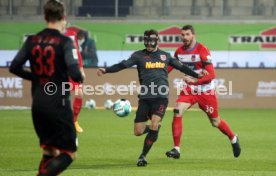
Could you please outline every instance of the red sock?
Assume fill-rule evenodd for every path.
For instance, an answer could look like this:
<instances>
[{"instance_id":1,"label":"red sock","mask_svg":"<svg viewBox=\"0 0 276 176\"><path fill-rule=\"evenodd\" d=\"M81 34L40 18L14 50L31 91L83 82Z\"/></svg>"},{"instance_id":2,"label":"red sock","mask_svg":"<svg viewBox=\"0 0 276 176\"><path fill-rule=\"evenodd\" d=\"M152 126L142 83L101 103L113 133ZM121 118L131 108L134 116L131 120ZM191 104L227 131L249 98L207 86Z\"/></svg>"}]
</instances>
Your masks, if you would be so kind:
<instances>
[{"instance_id":1,"label":"red sock","mask_svg":"<svg viewBox=\"0 0 276 176\"><path fill-rule=\"evenodd\" d=\"M74 98L73 107L74 121L75 122L76 122L82 106L82 98Z\"/></svg>"},{"instance_id":2,"label":"red sock","mask_svg":"<svg viewBox=\"0 0 276 176\"><path fill-rule=\"evenodd\" d=\"M180 146L180 142L182 133L182 116L175 116L173 117L172 128L173 138L174 142L174 146L178 146L178 147Z\"/></svg>"},{"instance_id":3,"label":"red sock","mask_svg":"<svg viewBox=\"0 0 276 176\"><path fill-rule=\"evenodd\" d=\"M218 127L221 132L228 136L228 137L231 141L233 139L235 135L234 134L230 128L226 121L222 120L221 119Z\"/></svg>"}]
</instances>

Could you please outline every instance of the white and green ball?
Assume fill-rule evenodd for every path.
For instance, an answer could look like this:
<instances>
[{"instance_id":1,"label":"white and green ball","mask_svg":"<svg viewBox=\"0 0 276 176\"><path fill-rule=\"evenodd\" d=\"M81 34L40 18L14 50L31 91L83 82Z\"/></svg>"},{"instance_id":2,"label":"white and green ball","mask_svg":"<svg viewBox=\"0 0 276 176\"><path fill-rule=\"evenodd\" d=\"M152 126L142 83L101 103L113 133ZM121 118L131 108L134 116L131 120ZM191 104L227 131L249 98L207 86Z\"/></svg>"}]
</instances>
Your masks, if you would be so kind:
<instances>
[{"instance_id":1,"label":"white and green ball","mask_svg":"<svg viewBox=\"0 0 276 176\"><path fill-rule=\"evenodd\" d=\"M120 99L116 101L115 102L113 106L113 110L115 114L119 117L125 117L130 114L132 108L130 102L128 100L124 99Z\"/></svg>"},{"instance_id":2,"label":"white and green ball","mask_svg":"<svg viewBox=\"0 0 276 176\"><path fill-rule=\"evenodd\" d=\"M104 108L110 110L108 109L112 109L114 104L112 100L108 99L109 100L106 100L104 104Z\"/></svg>"},{"instance_id":3,"label":"white and green ball","mask_svg":"<svg viewBox=\"0 0 276 176\"><path fill-rule=\"evenodd\" d=\"M96 104L95 100L91 99L89 100L87 100L85 104L85 107L89 109L95 109L96 105Z\"/></svg>"}]
</instances>

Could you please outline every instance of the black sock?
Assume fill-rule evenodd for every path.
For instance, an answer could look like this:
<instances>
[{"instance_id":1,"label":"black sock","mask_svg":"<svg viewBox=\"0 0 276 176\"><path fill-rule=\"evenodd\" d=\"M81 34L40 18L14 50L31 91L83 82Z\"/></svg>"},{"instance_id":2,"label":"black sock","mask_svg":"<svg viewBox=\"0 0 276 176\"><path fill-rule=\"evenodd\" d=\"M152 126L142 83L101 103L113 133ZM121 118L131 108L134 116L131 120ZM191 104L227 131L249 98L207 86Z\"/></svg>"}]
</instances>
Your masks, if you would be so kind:
<instances>
[{"instance_id":1,"label":"black sock","mask_svg":"<svg viewBox=\"0 0 276 176\"><path fill-rule=\"evenodd\" d=\"M145 129L143 133L144 134L148 133L150 129L150 125L146 125ZM161 126L159 123L158 128L158 132L160 130Z\"/></svg>"},{"instance_id":2,"label":"black sock","mask_svg":"<svg viewBox=\"0 0 276 176\"><path fill-rule=\"evenodd\" d=\"M54 158L50 161L48 163L46 167L45 168L45 173L38 175L41 176L53 176L57 175L63 171L71 164L73 160L72 159L69 155L65 153L61 153L61 154Z\"/></svg>"},{"instance_id":3,"label":"black sock","mask_svg":"<svg viewBox=\"0 0 276 176\"><path fill-rule=\"evenodd\" d=\"M45 168L47 164L48 161L54 157L50 155L45 155L45 153L42 157L41 161L40 162L39 169L39 173L44 173L45 172Z\"/></svg>"},{"instance_id":4,"label":"black sock","mask_svg":"<svg viewBox=\"0 0 276 176\"><path fill-rule=\"evenodd\" d=\"M150 129L150 126L148 125L147 124L143 133L144 134L148 133Z\"/></svg>"},{"instance_id":5,"label":"black sock","mask_svg":"<svg viewBox=\"0 0 276 176\"><path fill-rule=\"evenodd\" d=\"M149 151L151 148L154 142L157 140L158 136L158 131L154 130L152 130L150 129L144 141L144 143L142 155L145 156L146 156Z\"/></svg>"}]
</instances>

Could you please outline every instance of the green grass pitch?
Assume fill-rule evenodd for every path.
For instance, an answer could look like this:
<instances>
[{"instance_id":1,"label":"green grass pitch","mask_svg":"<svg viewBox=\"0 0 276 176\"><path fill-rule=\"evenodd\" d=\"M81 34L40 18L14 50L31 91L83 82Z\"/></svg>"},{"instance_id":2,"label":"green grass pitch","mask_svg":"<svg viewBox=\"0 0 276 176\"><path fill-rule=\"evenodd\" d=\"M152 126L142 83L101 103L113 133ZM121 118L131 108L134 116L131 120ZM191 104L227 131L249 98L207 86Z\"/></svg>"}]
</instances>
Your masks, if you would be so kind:
<instances>
[{"instance_id":1,"label":"green grass pitch","mask_svg":"<svg viewBox=\"0 0 276 176\"><path fill-rule=\"evenodd\" d=\"M212 127L202 111L190 111L185 114L184 119L184 134L182 137L181 160L176 160L170 159L165 157L165 152L172 147L171 127L172 111L167 111L166 115L163 121L158 141L154 145L147 157L149 163L147 167L139 168L136 165L136 161L142 149L142 144L145 136L137 137L133 136L133 123L134 113L125 118L115 117L112 111L104 110L93 110L83 109L80 115L79 122L85 131L78 136L79 140L78 159L61 175L68 176L145 176L149 175L154 176L251 176L276 176L276 130L275 126L276 122L276 110L225 109L221 110L220 114L230 125L233 130L239 135L242 149L241 156L237 159L233 157L231 146L227 138L216 129ZM35 175L41 155L41 150L38 146L38 141L33 128L29 110L0 110L0 176L26 176Z\"/></svg>"}]
</instances>

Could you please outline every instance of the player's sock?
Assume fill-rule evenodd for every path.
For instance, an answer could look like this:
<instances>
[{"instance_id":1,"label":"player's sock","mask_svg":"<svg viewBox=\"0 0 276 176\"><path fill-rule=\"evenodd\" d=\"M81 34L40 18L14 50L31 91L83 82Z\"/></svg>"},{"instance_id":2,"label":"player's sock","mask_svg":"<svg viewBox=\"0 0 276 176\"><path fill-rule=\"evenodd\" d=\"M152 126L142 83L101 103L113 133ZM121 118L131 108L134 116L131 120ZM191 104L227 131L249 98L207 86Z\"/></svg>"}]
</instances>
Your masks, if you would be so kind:
<instances>
[{"instance_id":1,"label":"player's sock","mask_svg":"<svg viewBox=\"0 0 276 176\"><path fill-rule=\"evenodd\" d=\"M50 160L54 157L50 155L45 155L45 153L42 157L42 158L40 162L39 169L39 173L45 173L46 172L45 168L49 160Z\"/></svg>"},{"instance_id":2,"label":"player's sock","mask_svg":"<svg viewBox=\"0 0 276 176\"><path fill-rule=\"evenodd\" d=\"M144 134L148 133L150 129L150 125L146 125L145 129L143 133ZM161 126L161 124L159 124L158 127L158 132L160 130Z\"/></svg>"},{"instance_id":3,"label":"player's sock","mask_svg":"<svg viewBox=\"0 0 276 176\"><path fill-rule=\"evenodd\" d=\"M226 135L227 135L230 140L232 140L233 139L235 135L234 134L230 128L226 121L222 120L220 120L220 122L218 126L219 130Z\"/></svg>"},{"instance_id":4,"label":"player's sock","mask_svg":"<svg viewBox=\"0 0 276 176\"><path fill-rule=\"evenodd\" d=\"M148 133L150 129L150 125L146 125L145 129L143 133L144 134Z\"/></svg>"},{"instance_id":5,"label":"player's sock","mask_svg":"<svg viewBox=\"0 0 276 176\"><path fill-rule=\"evenodd\" d=\"M152 130L150 129L144 141L144 144L142 153L143 157L144 155L145 157L151 148L154 142L157 140L158 136L158 130Z\"/></svg>"},{"instance_id":6,"label":"player's sock","mask_svg":"<svg viewBox=\"0 0 276 176\"><path fill-rule=\"evenodd\" d=\"M38 175L43 176L48 176L57 175L63 171L71 164L73 160L72 159L69 155L65 153L61 153L61 154L54 158L49 161L45 168L45 172Z\"/></svg>"},{"instance_id":7,"label":"player's sock","mask_svg":"<svg viewBox=\"0 0 276 176\"><path fill-rule=\"evenodd\" d=\"M234 136L232 140L231 141L232 144L234 144L238 142L238 140L237 136Z\"/></svg>"},{"instance_id":8,"label":"player's sock","mask_svg":"<svg viewBox=\"0 0 276 176\"><path fill-rule=\"evenodd\" d=\"M173 117L172 128L172 132L173 136L174 144L175 147L179 147L180 146L180 142L182 133L182 116L175 116Z\"/></svg>"},{"instance_id":9,"label":"player's sock","mask_svg":"<svg viewBox=\"0 0 276 176\"><path fill-rule=\"evenodd\" d=\"M75 96L73 104L74 122L76 122L82 106L82 98L76 98Z\"/></svg>"},{"instance_id":10,"label":"player's sock","mask_svg":"<svg viewBox=\"0 0 276 176\"><path fill-rule=\"evenodd\" d=\"M175 146L174 149L176 149L180 154L180 147L179 146Z\"/></svg>"}]
</instances>

